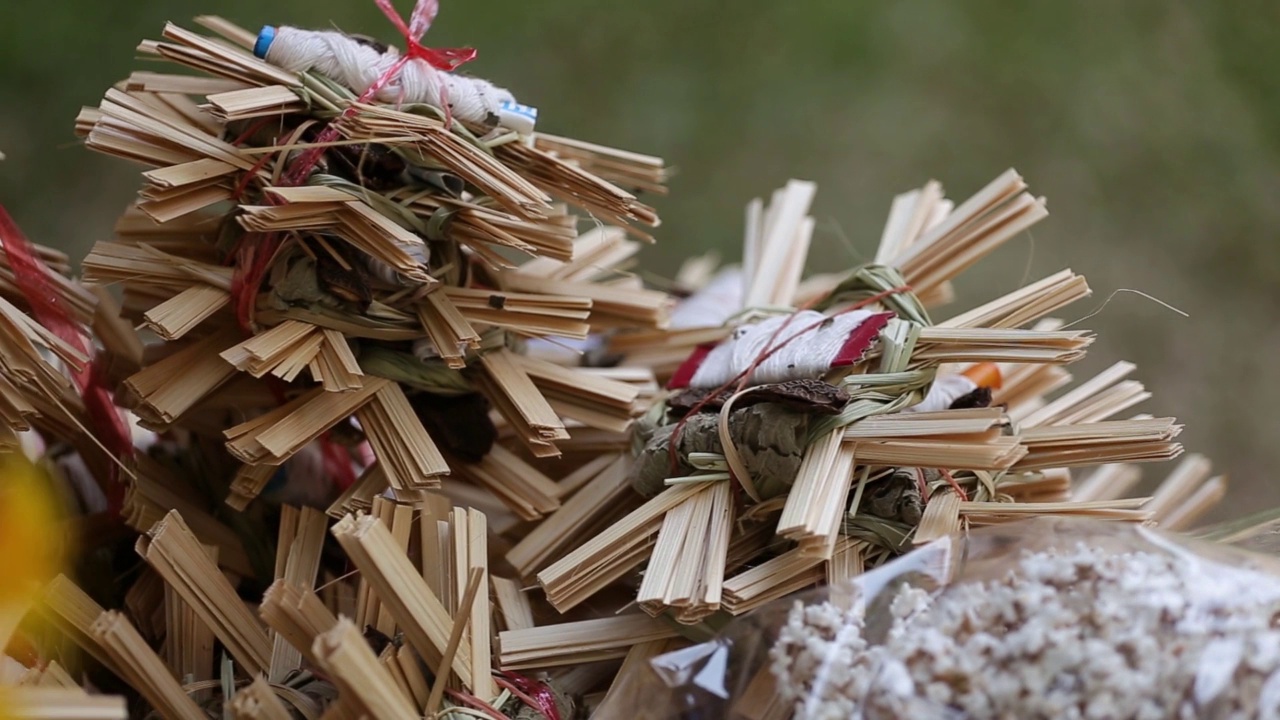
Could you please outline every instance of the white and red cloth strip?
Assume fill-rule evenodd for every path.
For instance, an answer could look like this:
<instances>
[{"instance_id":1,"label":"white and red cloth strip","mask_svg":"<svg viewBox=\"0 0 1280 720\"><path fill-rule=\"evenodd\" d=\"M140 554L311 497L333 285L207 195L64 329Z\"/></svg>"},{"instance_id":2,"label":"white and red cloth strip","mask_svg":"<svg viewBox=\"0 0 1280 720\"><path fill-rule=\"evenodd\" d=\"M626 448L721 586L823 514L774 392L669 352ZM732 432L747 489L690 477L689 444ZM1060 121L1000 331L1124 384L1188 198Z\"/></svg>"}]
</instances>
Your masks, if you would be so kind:
<instances>
[{"instance_id":1,"label":"white and red cloth strip","mask_svg":"<svg viewBox=\"0 0 1280 720\"><path fill-rule=\"evenodd\" d=\"M734 381L773 347L783 346L760 363L746 380L747 386L801 379L819 379L832 369L855 364L863 358L894 313L857 310L827 318L821 313L806 309L790 315L770 318L755 324L738 328L730 338L718 344L699 347L674 374L668 386L672 388L716 389Z\"/></svg>"}]
</instances>

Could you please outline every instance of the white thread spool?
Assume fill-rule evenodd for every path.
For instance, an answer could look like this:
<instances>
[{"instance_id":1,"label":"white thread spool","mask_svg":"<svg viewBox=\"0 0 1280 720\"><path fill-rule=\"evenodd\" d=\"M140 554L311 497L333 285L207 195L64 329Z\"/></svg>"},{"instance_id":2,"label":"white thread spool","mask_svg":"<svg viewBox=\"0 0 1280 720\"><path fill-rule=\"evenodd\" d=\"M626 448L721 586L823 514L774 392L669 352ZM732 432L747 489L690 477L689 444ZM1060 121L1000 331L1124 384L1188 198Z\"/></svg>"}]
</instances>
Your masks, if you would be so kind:
<instances>
[{"instance_id":1,"label":"white thread spool","mask_svg":"<svg viewBox=\"0 0 1280 720\"><path fill-rule=\"evenodd\" d=\"M533 132L537 115L537 109L517 103L510 92L485 80L437 70L424 60L412 58L377 92L376 99L389 104L408 103L424 103L443 109L442 88L451 108L452 115L462 121L487 124L496 119L503 126L527 135ZM291 72L313 71L338 81L358 93L363 93L400 60L400 51L391 47L384 53L339 32L268 26L260 34L254 49L255 55Z\"/></svg>"}]
</instances>

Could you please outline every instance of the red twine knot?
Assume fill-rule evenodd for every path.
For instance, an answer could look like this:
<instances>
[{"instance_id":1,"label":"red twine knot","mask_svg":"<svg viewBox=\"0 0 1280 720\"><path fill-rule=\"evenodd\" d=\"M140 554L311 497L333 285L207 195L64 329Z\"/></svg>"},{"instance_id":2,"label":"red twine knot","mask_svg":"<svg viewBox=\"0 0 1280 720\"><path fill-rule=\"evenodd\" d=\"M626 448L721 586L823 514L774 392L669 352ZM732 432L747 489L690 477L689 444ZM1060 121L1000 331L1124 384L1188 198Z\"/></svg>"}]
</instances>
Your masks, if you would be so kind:
<instances>
[{"instance_id":1,"label":"red twine knot","mask_svg":"<svg viewBox=\"0 0 1280 720\"><path fill-rule=\"evenodd\" d=\"M375 0L377 5L392 24L401 32L406 44L405 58L415 58L423 60L440 70L451 71L475 58L477 54L475 48L449 48L435 49L422 46L421 40L433 22L439 10L439 0L418 0L412 13L408 26L396 12L390 0Z\"/></svg>"}]
</instances>

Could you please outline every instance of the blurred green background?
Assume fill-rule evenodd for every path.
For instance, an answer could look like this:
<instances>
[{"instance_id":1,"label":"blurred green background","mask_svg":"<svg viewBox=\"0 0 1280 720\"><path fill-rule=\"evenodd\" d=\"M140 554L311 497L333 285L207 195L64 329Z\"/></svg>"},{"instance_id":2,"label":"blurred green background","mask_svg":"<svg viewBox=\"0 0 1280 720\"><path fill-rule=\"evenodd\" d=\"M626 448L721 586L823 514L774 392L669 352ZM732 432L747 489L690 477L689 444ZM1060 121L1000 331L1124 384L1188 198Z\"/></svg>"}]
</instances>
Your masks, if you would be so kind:
<instances>
[{"instance_id":1,"label":"blurred green background","mask_svg":"<svg viewBox=\"0 0 1280 720\"><path fill-rule=\"evenodd\" d=\"M849 265L872 254L893 195L936 177L960 201L1005 168L1016 167L1049 202L1051 218L963 278L960 310L1030 280L1068 266L1090 278L1096 297L1065 314L1070 320L1090 312L1117 287L1141 289L1191 313L1184 318L1134 295L1122 294L1088 324L1102 335L1078 377L1122 358L1132 359L1156 397L1143 409L1184 419L1188 448L1207 453L1233 477L1232 493L1219 518L1280 502L1272 467L1280 456L1280 242L1280 3L1269 1L904 2L651 0L647 2L446 0L428 45L475 45L480 57L466 69L506 86L541 111L540 129L663 156L680 169L670 196L657 202L666 223L647 259L651 268L670 273L682 256L714 248L733 258L741 235L742 204L795 176L819 182L815 270ZM157 37L164 23L216 12L253 29L265 23L339 28L395 40L394 31L369 0L51 0L39 2L0 1L0 152L0 198L36 240L79 255L106 233L135 188L136 169L80 149L70 129L79 106L96 104L104 90L137 66L132 50L140 39Z\"/></svg>"}]
</instances>

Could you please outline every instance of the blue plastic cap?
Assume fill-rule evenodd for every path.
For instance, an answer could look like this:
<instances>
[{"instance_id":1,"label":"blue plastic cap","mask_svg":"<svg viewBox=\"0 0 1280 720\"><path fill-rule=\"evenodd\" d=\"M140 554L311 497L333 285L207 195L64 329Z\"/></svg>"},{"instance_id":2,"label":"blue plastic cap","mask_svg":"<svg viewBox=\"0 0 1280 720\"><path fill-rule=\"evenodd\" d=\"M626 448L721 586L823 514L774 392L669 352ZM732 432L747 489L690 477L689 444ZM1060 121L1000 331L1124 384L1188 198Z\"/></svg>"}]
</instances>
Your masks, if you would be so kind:
<instances>
[{"instance_id":1,"label":"blue plastic cap","mask_svg":"<svg viewBox=\"0 0 1280 720\"><path fill-rule=\"evenodd\" d=\"M276 27L272 26L264 26L260 32L255 43L253 51L255 56L261 59L265 59L270 48L276 37L277 31Z\"/></svg>"}]
</instances>

